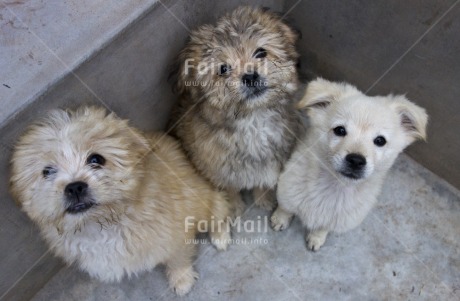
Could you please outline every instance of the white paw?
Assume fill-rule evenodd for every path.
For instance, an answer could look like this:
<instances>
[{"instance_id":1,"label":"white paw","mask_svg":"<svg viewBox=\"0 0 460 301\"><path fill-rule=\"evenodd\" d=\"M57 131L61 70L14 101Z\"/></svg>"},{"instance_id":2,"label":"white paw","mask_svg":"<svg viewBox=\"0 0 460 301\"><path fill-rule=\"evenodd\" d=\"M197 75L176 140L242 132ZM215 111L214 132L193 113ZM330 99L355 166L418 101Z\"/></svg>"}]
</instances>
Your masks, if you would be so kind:
<instances>
[{"instance_id":1,"label":"white paw","mask_svg":"<svg viewBox=\"0 0 460 301\"><path fill-rule=\"evenodd\" d=\"M227 248L231 240L231 237L230 232L223 232L221 233L214 233L210 235L214 236L211 238L211 243L215 246L218 251L225 251Z\"/></svg>"},{"instance_id":2,"label":"white paw","mask_svg":"<svg viewBox=\"0 0 460 301\"><path fill-rule=\"evenodd\" d=\"M194 271L192 267L187 268L175 270L170 272L169 279L170 285L178 296L183 296L187 294L192 288L198 278L198 274Z\"/></svg>"},{"instance_id":3,"label":"white paw","mask_svg":"<svg viewBox=\"0 0 460 301\"><path fill-rule=\"evenodd\" d=\"M272 215L270 219L271 223L271 225L274 231L281 231L287 229L292 221L293 215L290 214L283 211L277 210L272 214Z\"/></svg>"},{"instance_id":4,"label":"white paw","mask_svg":"<svg viewBox=\"0 0 460 301\"><path fill-rule=\"evenodd\" d=\"M312 251L318 251L324 244L326 240L327 234L328 233L323 231L319 231L317 232L312 232L307 234L305 239L306 239L308 249Z\"/></svg>"}]
</instances>

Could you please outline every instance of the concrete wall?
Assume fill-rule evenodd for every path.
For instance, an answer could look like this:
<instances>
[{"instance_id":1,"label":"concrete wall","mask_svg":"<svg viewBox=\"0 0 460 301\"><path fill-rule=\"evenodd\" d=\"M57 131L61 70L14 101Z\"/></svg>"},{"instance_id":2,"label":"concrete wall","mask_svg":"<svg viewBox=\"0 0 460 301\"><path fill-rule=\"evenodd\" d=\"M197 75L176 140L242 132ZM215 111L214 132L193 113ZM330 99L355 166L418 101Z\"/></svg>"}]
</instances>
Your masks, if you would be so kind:
<instances>
[{"instance_id":1,"label":"concrete wall","mask_svg":"<svg viewBox=\"0 0 460 301\"><path fill-rule=\"evenodd\" d=\"M305 70L333 80L347 80L372 95L395 93L405 93L408 98L427 109L430 119L428 130L428 143L419 142L408 148L407 153L414 159L458 188L460 188L460 148L459 119L457 115L460 111L460 5L454 5L459 1L449 0L366 1L362 0L338 1L308 0L303 1L289 0L285 2L285 11L291 9L291 15L304 35L299 45L302 55L302 66Z\"/></svg>"},{"instance_id":2,"label":"concrete wall","mask_svg":"<svg viewBox=\"0 0 460 301\"><path fill-rule=\"evenodd\" d=\"M267 6L279 11L283 6L282 2L265 0L257 1L241 1L221 2L200 0L196 1L176 0L178 1L163 1L165 6L158 3L145 12L144 16L126 29L109 45L98 53L87 53L90 59L77 68L74 74L69 74L14 117L7 125L0 129L0 195L2 207L0 211L0 293L0 299L11 300L29 300L62 266L62 262L46 252L46 247L36 228L12 201L8 193L8 162L14 142L27 125L50 109L76 107L82 104L92 104L101 105L101 101L122 117L131 119L133 124L143 129L162 129L165 125L175 98L167 81L170 66L188 37L188 30L207 22L212 22L215 18L241 4L250 4Z\"/></svg>"}]
</instances>

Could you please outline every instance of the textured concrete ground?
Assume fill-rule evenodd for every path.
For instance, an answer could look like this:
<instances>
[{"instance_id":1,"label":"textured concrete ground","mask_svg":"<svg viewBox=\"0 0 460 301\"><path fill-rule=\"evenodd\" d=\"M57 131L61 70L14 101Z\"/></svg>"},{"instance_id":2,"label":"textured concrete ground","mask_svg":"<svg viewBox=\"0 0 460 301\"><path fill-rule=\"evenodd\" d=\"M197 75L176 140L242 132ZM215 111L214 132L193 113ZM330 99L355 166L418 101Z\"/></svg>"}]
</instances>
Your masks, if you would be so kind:
<instances>
[{"instance_id":1,"label":"textured concrete ground","mask_svg":"<svg viewBox=\"0 0 460 301\"><path fill-rule=\"evenodd\" d=\"M200 272L200 278L193 290L184 298L177 298L168 288L163 267L158 267L153 271L131 279L126 279L119 284L104 284L91 279L84 273L78 271L73 267L63 269L35 296L34 301L67 300L241 300L460 300L460 194L440 179L404 155L399 158L388 177L378 203L360 227L344 234L332 234L319 252L314 253L306 250L300 223L296 219L287 231L276 233L269 228L258 233L236 232L233 237L238 240L225 252L218 252L208 244L201 245L195 268ZM244 218L257 221L261 217L262 224L267 213L253 207Z\"/></svg>"}]
</instances>

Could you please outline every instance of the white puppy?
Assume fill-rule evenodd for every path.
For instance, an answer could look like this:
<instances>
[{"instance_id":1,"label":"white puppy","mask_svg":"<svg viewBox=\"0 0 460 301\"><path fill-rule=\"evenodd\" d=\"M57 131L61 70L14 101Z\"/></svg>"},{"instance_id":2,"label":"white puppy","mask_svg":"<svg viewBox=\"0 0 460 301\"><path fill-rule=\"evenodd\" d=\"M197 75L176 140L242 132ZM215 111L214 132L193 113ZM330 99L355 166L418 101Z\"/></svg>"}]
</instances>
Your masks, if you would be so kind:
<instances>
[{"instance_id":1,"label":"white puppy","mask_svg":"<svg viewBox=\"0 0 460 301\"><path fill-rule=\"evenodd\" d=\"M324 244L329 231L343 232L353 228L360 224L375 203L386 174L401 151L417 139L425 139L426 133L427 115L423 109L409 101L403 96L382 96L370 97L365 95L353 86L345 83L335 83L322 79L317 79L309 84L306 94L299 103L299 107L309 109L309 115L312 128L306 138L298 144L279 179L277 195L279 205L271 218L272 227L276 232L287 228L294 214L299 217L307 229L306 241L309 249L316 251Z\"/></svg>"}]
</instances>

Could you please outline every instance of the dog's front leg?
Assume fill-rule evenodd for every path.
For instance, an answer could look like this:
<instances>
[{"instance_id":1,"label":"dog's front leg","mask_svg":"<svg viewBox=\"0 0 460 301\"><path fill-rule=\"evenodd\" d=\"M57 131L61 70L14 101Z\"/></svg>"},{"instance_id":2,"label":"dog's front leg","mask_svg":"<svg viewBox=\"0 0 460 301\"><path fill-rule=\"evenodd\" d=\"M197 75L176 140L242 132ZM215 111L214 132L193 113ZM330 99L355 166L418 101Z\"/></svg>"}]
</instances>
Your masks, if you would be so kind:
<instances>
[{"instance_id":1,"label":"dog's front leg","mask_svg":"<svg viewBox=\"0 0 460 301\"><path fill-rule=\"evenodd\" d=\"M321 230L311 230L307 231L306 237L305 237L308 249L314 251L318 251L323 244L325 243L328 232L327 230L323 230L319 229Z\"/></svg>"},{"instance_id":2,"label":"dog's front leg","mask_svg":"<svg viewBox=\"0 0 460 301\"><path fill-rule=\"evenodd\" d=\"M280 231L284 230L288 228L294 216L292 213L288 212L283 209L278 204L278 207L272 215L270 219L271 223L271 225L274 231Z\"/></svg>"},{"instance_id":3,"label":"dog's front leg","mask_svg":"<svg viewBox=\"0 0 460 301\"><path fill-rule=\"evenodd\" d=\"M177 252L166 262L167 272L170 287L174 290L177 295L182 296L188 293L192 288L195 282L198 277L198 273L194 270L192 265L193 257L196 251L196 245L192 244L186 244L183 249Z\"/></svg>"}]
</instances>

